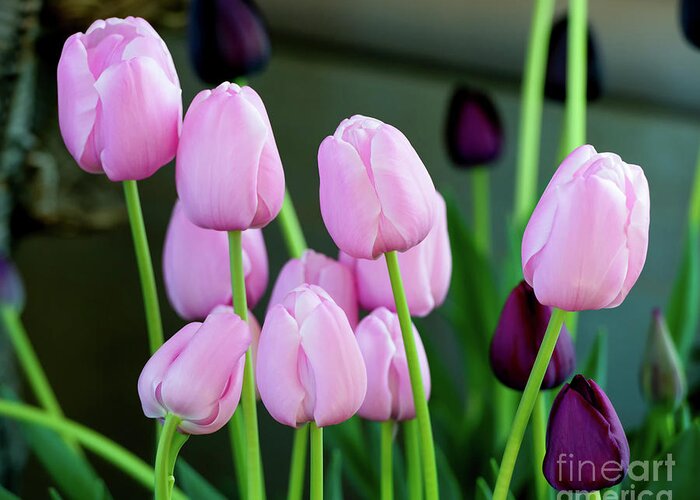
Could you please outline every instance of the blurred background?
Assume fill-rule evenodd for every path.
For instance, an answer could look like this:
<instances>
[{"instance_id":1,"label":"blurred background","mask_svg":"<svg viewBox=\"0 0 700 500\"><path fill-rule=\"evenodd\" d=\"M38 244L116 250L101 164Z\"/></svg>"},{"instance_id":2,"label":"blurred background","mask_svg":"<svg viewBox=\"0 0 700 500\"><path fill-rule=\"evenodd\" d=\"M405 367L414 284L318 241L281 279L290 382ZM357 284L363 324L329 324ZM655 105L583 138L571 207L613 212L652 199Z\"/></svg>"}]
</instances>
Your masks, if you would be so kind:
<instances>
[{"instance_id":1,"label":"blurred background","mask_svg":"<svg viewBox=\"0 0 700 500\"><path fill-rule=\"evenodd\" d=\"M66 151L57 128L55 72L63 41L73 32L84 31L96 17L142 15L155 26L170 48L181 80L185 109L197 91L208 86L195 73L188 51L187 0L2 0L0 7L0 130L3 134L0 193L0 246L11 251L28 289L24 322L66 414L114 439L150 461L153 423L142 416L135 383L147 356L145 325L133 248L120 186L80 170ZM533 2L514 0L392 0L376 1L260 0L257 4L268 26L272 49L268 65L248 80L265 101L285 168L288 185L310 246L332 256L337 252L322 223L318 204L317 147L342 119L357 113L373 116L400 128L416 148L440 190L453 193L467 215L471 207L467 172L454 168L446 150L445 125L450 98L458 83L477 87L490 93L503 120L504 152L492 169L494 254L497 261L506 255L506 223L512 208L520 82ZM653 306L665 306L681 256L687 206L700 137L700 54L683 39L677 0L612 0L590 3L590 24L595 36L603 96L588 106L588 141L600 151L613 151L644 168L651 188L652 216L648 262L638 284L620 308L581 314L577 349L583 360L598 329L603 326L609 333L608 393L626 427L639 424L644 407L638 387L638 370ZM170 164L139 186L157 276L166 335L175 332L184 323L174 314L165 297L160 266L163 239L175 197L174 168ZM234 493L226 432L191 440L183 455L225 493ZM261 412L263 450L270 498L284 497L291 433ZM555 167L564 106L558 101L545 100L539 186L544 187ZM17 480L23 498L45 498L49 480L32 458ZM115 498L147 498L146 492L110 467L97 464ZM288 257L277 226L273 223L264 231L273 278ZM437 310L425 324L422 334L444 340L444 356L451 361L451 341ZM5 340L0 338L0 377L17 382ZM265 300L256 312L262 320Z\"/></svg>"}]
</instances>

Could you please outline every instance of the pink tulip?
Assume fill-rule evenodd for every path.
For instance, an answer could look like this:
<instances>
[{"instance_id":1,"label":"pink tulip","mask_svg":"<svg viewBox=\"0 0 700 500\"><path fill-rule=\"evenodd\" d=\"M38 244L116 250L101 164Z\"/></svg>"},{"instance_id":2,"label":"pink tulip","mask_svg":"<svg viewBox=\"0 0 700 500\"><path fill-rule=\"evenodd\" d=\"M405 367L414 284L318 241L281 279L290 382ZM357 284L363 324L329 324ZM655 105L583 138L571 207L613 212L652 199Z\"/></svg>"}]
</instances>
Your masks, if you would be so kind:
<instances>
[{"instance_id":1,"label":"pink tulip","mask_svg":"<svg viewBox=\"0 0 700 500\"><path fill-rule=\"evenodd\" d=\"M344 312L323 289L314 285L302 285L288 294L281 303L271 308L265 319L259 341L256 370L258 387L262 401L273 418L283 424L295 427L302 423L312 421L321 427L340 423L352 417L361 405L367 388L364 362L351 327Z\"/></svg>"},{"instance_id":2,"label":"pink tulip","mask_svg":"<svg viewBox=\"0 0 700 500\"><path fill-rule=\"evenodd\" d=\"M68 38L64 45L57 71L59 123L64 141L70 153L83 170L93 173L105 173L111 181L138 180L149 177L175 157L182 120L181 88L171 56L164 42L148 22L140 18L129 17L125 19L113 18L95 21L85 33L77 33Z\"/></svg>"},{"instance_id":3,"label":"pink tulip","mask_svg":"<svg viewBox=\"0 0 700 500\"><path fill-rule=\"evenodd\" d=\"M162 419L170 412L183 419L178 428L183 432L191 434L207 434L215 432L228 422L237 407L241 392L246 351L251 341L248 325L236 315L229 312L220 312L209 315L203 323L196 322L188 324L165 342L146 364L138 380L138 391L144 413L147 417Z\"/></svg>"},{"instance_id":4,"label":"pink tulip","mask_svg":"<svg viewBox=\"0 0 700 500\"><path fill-rule=\"evenodd\" d=\"M398 254L398 259L411 314L415 316L425 316L444 302L450 285L452 261L447 225L446 208L444 200L438 192L437 196L435 222L427 237L419 244L403 253ZM385 307L395 312L395 303L386 263L382 260L355 259L341 252L339 260L353 271L357 285L359 302L363 309L370 311L378 307Z\"/></svg>"},{"instance_id":5,"label":"pink tulip","mask_svg":"<svg viewBox=\"0 0 700 500\"><path fill-rule=\"evenodd\" d=\"M310 284L317 285L324 289L339 306L344 310L353 329L358 323L358 307L354 279L351 272L344 266L338 262L322 254L307 249L299 259L291 259L281 270L273 289L268 308L282 302L288 293L302 284Z\"/></svg>"},{"instance_id":6,"label":"pink tulip","mask_svg":"<svg viewBox=\"0 0 700 500\"><path fill-rule=\"evenodd\" d=\"M183 211L182 205L179 201L175 204L166 236L163 254L163 269L167 295L173 307L181 317L188 320L205 318L217 305L228 305L232 303L232 295L228 236L226 232L204 229L191 223ZM262 231L258 229L252 229L242 232L243 264L247 298L249 307L253 308L264 294L268 280L268 260Z\"/></svg>"},{"instance_id":7,"label":"pink tulip","mask_svg":"<svg viewBox=\"0 0 700 500\"><path fill-rule=\"evenodd\" d=\"M327 137L320 146L318 156L320 183L320 204L323 220L336 245L344 252L356 258L374 259L388 251L406 251L421 242L433 226L435 190L427 170L406 137L397 129L376 119L356 115L341 122L333 136Z\"/></svg>"},{"instance_id":8,"label":"pink tulip","mask_svg":"<svg viewBox=\"0 0 700 500\"><path fill-rule=\"evenodd\" d=\"M398 316L384 307L375 310L361 321L356 330L356 337L365 362L367 373L367 393L358 414L364 418L378 421L411 419L415 417L415 409L405 350ZM430 398L431 382L427 359L422 342L414 325L413 330L426 397Z\"/></svg>"},{"instance_id":9,"label":"pink tulip","mask_svg":"<svg viewBox=\"0 0 700 500\"><path fill-rule=\"evenodd\" d=\"M229 231L264 227L275 217L281 208L285 190L284 173L270 123L262 100L252 88L224 82L213 90L204 90L195 97L186 114L177 155L176 170L177 190L186 214L192 222L204 228Z\"/></svg>"},{"instance_id":10,"label":"pink tulip","mask_svg":"<svg viewBox=\"0 0 700 500\"><path fill-rule=\"evenodd\" d=\"M641 273L647 254L650 203L648 185L641 167L625 163L619 156L611 153L597 153L592 146L586 145L576 149L565 159L554 175L533 213L524 234L522 246L523 276L533 288L539 303L569 311L576 311L615 307L621 304Z\"/></svg>"}]
</instances>

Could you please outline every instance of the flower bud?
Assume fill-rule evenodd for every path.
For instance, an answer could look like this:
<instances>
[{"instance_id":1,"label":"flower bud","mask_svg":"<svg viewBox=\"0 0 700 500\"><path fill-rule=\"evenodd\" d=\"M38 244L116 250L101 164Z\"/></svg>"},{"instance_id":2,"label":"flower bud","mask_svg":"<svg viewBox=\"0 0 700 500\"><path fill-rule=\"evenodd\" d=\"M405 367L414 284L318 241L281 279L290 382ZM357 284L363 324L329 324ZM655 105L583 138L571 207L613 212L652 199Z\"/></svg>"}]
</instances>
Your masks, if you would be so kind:
<instances>
[{"instance_id":1,"label":"flower bud","mask_svg":"<svg viewBox=\"0 0 700 500\"><path fill-rule=\"evenodd\" d=\"M532 286L540 303L568 311L577 311L616 307L621 304L641 273L647 254L649 221L649 189L642 167L625 163L620 157L612 153L598 153L590 144L575 149L562 163L547 186L528 223L522 242L522 263L525 280Z\"/></svg>"},{"instance_id":2,"label":"flower bud","mask_svg":"<svg viewBox=\"0 0 700 500\"><path fill-rule=\"evenodd\" d=\"M553 25L550 38L545 80L545 96L556 101L565 102L566 96L568 41L568 16L564 16ZM600 68L597 46L592 29L588 25L587 30L587 79L586 83L587 99L590 102L599 98L602 94Z\"/></svg>"},{"instance_id":3,"label":"flower bud","mask_svg":"<svg viewBox=\"0 0 700 500\"><path fill-rule=\"evenodd\" d=\"M175 311L184 319L190 320L205 318L216 306L232 304L232 295L228 236L226 232L201 228L190 222L183 210L182 204L178 200L174 207L165 240L163 254L163 271L167 295ZM249 229L242 233L243 265L248 305L253 309L264 293L268 283L268 260L262 231L258 229Z\"/></svg>"},{"instance_id":4,"label":"flower bud","mask_svg":"<svg viewBox=\"0 0 700 500\"><path fill-rule=\"evenodd\" d=\"M312 250L306 250L300 258L289 260L281 270L275 283L268 306L268 310L275 305L282 302L288 293L299 286L304 284L317 285L327 292L337 305L343 309L352 328L356 327L358 320L358 307L354 279L352 274L347 268L337 261Z\"/></svg>"},{"instance_id":5,"label":"flower bud","mask_svg":"<svg viewBox=\"0 0 700 500\"><path fill-rule=\"evenodd\" d=\"M251 0L193 0L190 5L189 33L190 53L195 69L200 78L210 84L217 84L223 81L231 81L258 71L266 66L270 57L270 42L265 25L258 8Z\"/></svg>"},{"instance_id":6,"label":"flower bud","mask_svg":"<svg viewBox=\"0 0 700 500\"><path fill-rule=\"evenodd\" d=\"M200 227L225 231L243 230L264 227L275 217L281 208L285 189L284 173L270 123L262 100L252 88L229 83L223 83L213 90L204 90L195 97L185 116L176 162L176 178L177 190L185 212L191 221Z\"/></svg>"},{"instance_id":7,"label":"flower bud","mask_svg":"<svg viewBox=\"0 0 700 500\"><path fill-rule=\"evenodd\" d=\"M415 409L406 355L398 316L383 307L375 310L361 321L356 330L356 337L365 362L367 374L367 393L358 414L364 418L379 421L393 420L400 421L415 418ZM429 399L431 390L431 381L427 359L422 342L414 325L413 330L426 398Z\"/></svg>"},{"instance_id":8,"label":"flower bud","mask_svg":"<svg viewBox=\"0 0 700 500\"><path fill-rule=\"evenodd\" d=\"M8 257L0 255L0 305L4 306L8 306L19 312L23 311L25 300L25 292L23 283L20 275L14 263Z\"/></svg>"},{"instance_id":9,"label":"flower bud","mask_svg":"<svg viewBox=\"0 0 700 500\"><path fill-rule=\"evenodd\" d=\"M327 229L339 249L355 258L373 259L389 251L406 251L421 242L428 234L433 224L435 199L433 182L419 157L405 136L397 129L374 118L356 115L341 122L333 136L327 137L320 146L318 156L321 213Z\"/></svg>"},{"instance_id":10,"label":"flower bud","mask_svg":"<svg viewBox=\"0 0 700 500\"><path fill-rule=\"evenodd\" d=\"M446 135L447 139L448 151L452 160L456 165L464 167L473 167L484 166L496 160L501 154L503 142L503 134L500 116L493 102L488 95L482 92L464 87L458 87L452 97L449 108Z\"/></svg>"},{"instance_id":11,"label":"flower bud","mask_svg":"<svg viewBox=\"0 0 700 500\"><path fill-rule=\"evenodd\" d=\"M320 427L341 423L354 415L362 404L366 393L367 383L364 361L351 327L344 312L323 289L314 285L302 285L288 294L281 303L271 308L265 319L259 341L256 371L258 388L263 403L273 418L283 424L294 427L306 422L313 421Z\"/></svg>"},{"instance_id":12,"label":"flower bud","mask_svg":"<svg viewBox=\"0 0 700 500\"><path fill-rule=\"evenodd\" d=\"M59 125L66 147L82 169L92 173L105 173L111 181L138 180L149 177L175 157L182 120L181 88L171 56L164 42L148 22L140 18L128 17L124 19L113 18L95 21L85 33L77 33L66 39L58 66L57 74Z\"/></svg>"},{"instance_id":13,"label":"flower bud","mask_svg":"<svg viewBox=\"0 0 700 500\"><path fill-rule=\"evenodd\" d=\"M640 373L640 380L643 394L649 405L660 408L666 411L672 411L678 408L686 393L686 381L683 366L669 331L665 318L659 309L653 310L653 316Z\"/></svg>"},{"instance_id":14,"label":"flower bud","mask_svg":"<svg viewBox=\"0 0 700 500\"><path fill-rule=\"evenodd\" d=\"M700 48L700 4L695 0L681 0L681 23L683 32L688 41L697 48Z\"/></svg>"},{"instance_id":15,"label":"flower bud","mask_svg":"<svg viewBox=\"0 0 700 500\"><path fill-rule=\"evenodd\" d=\"M630 449L623 427L609 399L598 385L592 380L587 380L581 375L576 375L570 384L565 384L555 399L550 413L546 437L546 453L543 465L543 472L548 482L557 490L572 490L597 491L620 483L626 474L630 463Z\"/></svg>"},{"instance_id":16,"label":"flower bud","mask_svg":"<svg viewBox=\"0 0 700 500\"><path fill-rule=\"evenodd\" d=\"M552 314L552 309L539 303L536 298L533 290L525 281L521 281L509 294L502 311L490 346L490 359L492 370L500 382L513 389L523 391L526 385ZM559 386L571 376L575 367L575 350L568 330L564 325L560 333L542 383L541 389L549 389Z\"/></svg>"},{"instance_id":17,"label":"flower bud","mask_svg":"<svg viewBox=\"0 0 700 500\"><path fill-rule=\"evenodd\" d=\"M246 351L251 341L248 325L236 315L228 312L218 312L209 315L203 323L196 322L188 324L161 346L146 364L138 380L138 391L144 413L147 417L162 419L170 412L183 420L179 426L180 431L191 434L207 434L215 432L228 422L237 407L241 392Z\"/></svg>"},{"instance_id":18,"label":"flower bud","mask_svg":"<svg viewBox=\"0 0 700 500\"><path fill-rule=\"evenodd\" d=\"M436 212L434 224L427 237L416 246L398 255L398 259L410 312L414 316L425 316L444 302L450 285L452 266L452 259L447 224L446 205L441 195L436 193ZM353 271L357 287L360 305L366 310L372 310L379 307L385 307L395 312L396 308L386 262L382 259L373 260L353 258L341 251L339 260Z\"/></svg>"}]
</instances>

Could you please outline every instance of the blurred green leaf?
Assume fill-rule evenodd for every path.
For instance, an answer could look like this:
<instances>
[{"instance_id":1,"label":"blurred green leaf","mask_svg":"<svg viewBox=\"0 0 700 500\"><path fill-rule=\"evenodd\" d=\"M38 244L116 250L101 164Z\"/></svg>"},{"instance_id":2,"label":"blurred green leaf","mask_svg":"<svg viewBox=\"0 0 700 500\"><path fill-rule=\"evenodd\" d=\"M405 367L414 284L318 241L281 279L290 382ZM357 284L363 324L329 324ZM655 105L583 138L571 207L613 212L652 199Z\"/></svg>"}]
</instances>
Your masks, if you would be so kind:
<instances>
[{"instance_id":1,"label":"blurred green leaf","mask_svg":"<svg viewBox=\"0 0 700 500\"><path fill-rule=\"evenodd\" d=\"M323 435L330 449L337 448L342 452L343 460L343 472L356 493L363 498L369 499L373 498L372 492L377 491L378 486L377 464L372 452L377 448L378 434L371 425L363 425L364 423L357 415L343 423L327 428Z\"/></svg>"},{"instance_id":2,"label":"blurred green leaf","mask_svg":"<svg viewBox=\"0 0 700 500\"><path fill-rule=\"evenodd\" d=\"M7 490L1 485L0 486L0 500L21 500L20 497L19 497Z\"/></svg>"},{"instance_id":3,"label":"blurred green leaf","mask_svg":"<svg viewBox=\"0 0 700 500\"><path fill-rule=\"evenodd\" d=\"M178 459L176 466L176 485L180 487L191 499L202 500L226 500L226 497L223 495L183 459Z\"/></svg>"},{"instance_id":4,"label":"blurred green leaf","mask_svg":"<svg viewBox=\"0 0 700 500\"><path fill-rule=\"evenodd\" d=\"M460 484L455 475L447 458L439 446L436 446L436 457L438 472L438 477L440 494L440 498L444 500L462 500L462 497Z\"/></svg>"},{"instance_id":5,"label":"blurred green leaf","mask_svg":"<svg viewBox=\"0 0 700 500\"><path fill-rule=\"evenodd\" d=\"M63 500L63 498L58 492L55 488L51 487L53 488L49 488L48 492L51 499L52 500Z\"/></svg>"},{"instance_id":6,"label":"blurred green leaf","mask_svg":"<svg viewBox=\"0 0 700 500\"><path fill-rule=\"evenodd\" d=\"M492 491L486 480L482 477L479 477L476 482L476 489L475 500L492 500Z\"/></svg>"},{"instance_id":7,"label":"blurred green leaf","mask_svg":"<svg viewBox=\"0 0 700 500\"><path fill-rule=\"evenodd\" d=\"M607 339L607 332L601 328L598 332L585 362L579 371L582 374L587 378L592 378L601 388L605 389L607 381L608 344Z\"/></svg>"},{"instance_id":8,"label":"blurred green leaf","mask_svg":"<svg viewBox=\"0 0 700 500\"><path fill-rule=\"evenodd\" d=\"M331 454L331 458L327 466L327 467L324 479L324 496L329 500L343 500L342 471L342 454L340 450L334 449Z\"/></svg>"}]
</instances>

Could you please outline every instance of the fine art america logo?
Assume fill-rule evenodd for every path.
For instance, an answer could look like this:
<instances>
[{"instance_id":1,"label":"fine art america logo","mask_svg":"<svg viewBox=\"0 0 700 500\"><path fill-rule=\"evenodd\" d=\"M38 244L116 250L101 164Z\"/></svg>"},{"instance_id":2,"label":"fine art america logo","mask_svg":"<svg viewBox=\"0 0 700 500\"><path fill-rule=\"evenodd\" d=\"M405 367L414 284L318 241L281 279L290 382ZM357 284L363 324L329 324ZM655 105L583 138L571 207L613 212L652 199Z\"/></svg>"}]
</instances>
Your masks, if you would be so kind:
<instances>
[{"instance_id":1,"label":"fine art america logo","mask_svg":"<svg viewBox=\"0 0 700 500\"><path fill-rule=\"evenodd\" d=\"M631 484L619 489L609 489L600 493L601 500L665 500L673 498L671 489L663 490L653 490L637 488L636 484L651 485L658 481L662 481L666 484L671 484L673 477L672 469L677 464L669 452L664 460L638 460L630 462L628 473ZM615 461L605 462L599 470L592 461L579 461L573 460L573 455L561 454L557 460L557 473L560 478L575 479L579 481L609 483L620 481L622 474L621 464ZM571 500L581 498L587 498L586 494L569 491L560 491L557 495L557 500Z\"/></svg>"}]
</instances>

